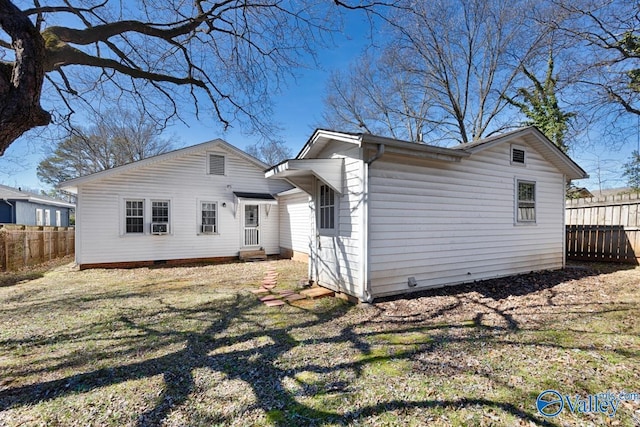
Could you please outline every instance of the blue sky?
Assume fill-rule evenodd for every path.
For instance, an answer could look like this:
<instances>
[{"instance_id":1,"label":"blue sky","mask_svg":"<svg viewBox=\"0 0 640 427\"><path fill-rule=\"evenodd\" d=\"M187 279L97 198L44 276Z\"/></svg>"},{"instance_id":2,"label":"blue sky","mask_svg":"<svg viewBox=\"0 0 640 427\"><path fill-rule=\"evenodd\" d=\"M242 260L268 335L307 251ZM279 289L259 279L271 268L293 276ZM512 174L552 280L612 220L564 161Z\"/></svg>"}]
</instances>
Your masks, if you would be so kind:
<instances>
[{"instance_id":1,"label":"blue sky","mask_svg":"<svg viewBox=\"0 0 640 427\"><path fill-rule=\"evenodd\" d=\"M348 32L341 37L336 36L333 46L318 53L318 62L320 69L298 70L296 81L291 81L281 94L274 98L274 120L282 125L282 136L294 154L298 152L321 120L326 80L332 70L348 67L352 59L361 53L362 49L370 42L368 38L368 25L363 21L351 21L346 27ZM580 144L580 148L571 151L571 156L591 175L591 179L575 182L579 186L585 186L593 190L624 186L624 181L621 177L621 167L638 145L638 132L630 132L628 138L610 144L599 141L597 137L593 137L596 143ZM45 150L38 146L27 136L16 141L7 151L4 157L0 157L0 183L16 187L20 186L35 189L47 189L46 185L38 181L35 168L45 155ZM242 149L255 142L255 138L245 136L238 128L223 133L219 126L213 122L197 121L194 116L188 127L184 125L175 125L167 130L166 136L178 136L176 148L195 144L216 138L222 138Z\"/></svg>"}]
</instances>

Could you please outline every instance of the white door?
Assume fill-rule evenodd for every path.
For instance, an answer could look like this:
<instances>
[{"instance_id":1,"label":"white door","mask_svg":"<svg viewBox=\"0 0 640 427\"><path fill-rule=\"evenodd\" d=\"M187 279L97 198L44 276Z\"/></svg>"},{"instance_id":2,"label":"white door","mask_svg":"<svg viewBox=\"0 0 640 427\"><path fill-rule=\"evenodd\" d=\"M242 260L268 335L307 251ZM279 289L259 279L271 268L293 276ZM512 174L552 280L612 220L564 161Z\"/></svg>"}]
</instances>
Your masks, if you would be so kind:
<instances>
[{"instance_id":1,"label":"white door","mask_svg":"<svg viewBox=\"0 0 640 427\"><path fill-rule=\"evenodd\" d=\"M337 227L337 212L336 208L337 198L334 190L320 182L318 190L316 227L317 225L316 246L316 265L317 277L319 284L332 288L337 289L340 283L340 267L338 261L337 247L336 243Z\"/></svg>"},{"instance_id":2,"label":"white door","mask_svg":"<svg viewBox=\"0 0 640 427\"><path fill-rule=\"evenodd\" d=\"M243 242L244 246L260 246L260 209L258 204L248 204L244 206L244 219Z\"/></svg>"}]
</instances>

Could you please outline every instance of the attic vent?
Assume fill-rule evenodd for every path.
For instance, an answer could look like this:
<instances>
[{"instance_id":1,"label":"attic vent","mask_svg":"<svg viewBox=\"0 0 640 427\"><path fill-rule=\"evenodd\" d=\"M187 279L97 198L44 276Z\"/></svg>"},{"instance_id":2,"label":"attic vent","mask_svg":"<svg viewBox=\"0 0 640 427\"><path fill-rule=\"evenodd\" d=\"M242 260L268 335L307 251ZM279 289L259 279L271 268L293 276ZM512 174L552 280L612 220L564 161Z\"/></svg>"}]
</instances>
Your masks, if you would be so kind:
<instances>
[{"instance_id":1,"label":"attic vent","mask_svg":"<svg viewBox=\"0 0 640 427\"><path fill-rule=\"evenodd\" d=\"M209 154L208 163L208 174L213 175L225 175L225 157L221 155Z\"/></svg>"},{"instance_id":2,"label":"attic vent","mask_svg":"<svg viewBox=\"0 0 640 427\"><path fill-rule=\"evenodd\" d=\"M525 151L520 149L513 148L512 151L512 161L513 163L517 163L524 164L525 162Z\"/></svg>"}]
</instances>

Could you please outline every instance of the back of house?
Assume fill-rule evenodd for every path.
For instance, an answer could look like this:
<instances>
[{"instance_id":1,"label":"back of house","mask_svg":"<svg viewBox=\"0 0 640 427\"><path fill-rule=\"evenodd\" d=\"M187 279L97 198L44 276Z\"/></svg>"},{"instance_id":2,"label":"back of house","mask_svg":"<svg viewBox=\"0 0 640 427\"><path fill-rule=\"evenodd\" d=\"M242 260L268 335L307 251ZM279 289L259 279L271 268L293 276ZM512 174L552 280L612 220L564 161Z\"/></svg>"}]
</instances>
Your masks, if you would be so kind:
<instances>
[{"instance_id":1,"label":"back of house","mask_svg":"<svg viewBox=\"0 0 640 427\"><path fill-rule=\"evenodd\" d=\"M235 259L242 250L254 254L272 255L280 253L280 233L277 194L292 188L289 183L265 180L264 175L265 164L222 140L214 140L66 182L61 187L77 193L78 203L76 234L76 260L81 268L113 266L117 267L174 262Z\"/></svg>"},{"instance_id":2,"label":"back of house","mask_svg":"<svg viewBox=\"0 0 640 427\"><path fill-rule=\"evenodd\" d=\"M443 148L363 134L352 134L321 130L315 132L296 159L275 166L266 173L267 177L286 179L311 195L315 234L311 235L310 274L319 284L366 301L383 296L539 270L563 268L565 255L564 202L567 180L587 177L585 172L537 130L531 127L453 148Z\"/></svg>"}]
</instances>

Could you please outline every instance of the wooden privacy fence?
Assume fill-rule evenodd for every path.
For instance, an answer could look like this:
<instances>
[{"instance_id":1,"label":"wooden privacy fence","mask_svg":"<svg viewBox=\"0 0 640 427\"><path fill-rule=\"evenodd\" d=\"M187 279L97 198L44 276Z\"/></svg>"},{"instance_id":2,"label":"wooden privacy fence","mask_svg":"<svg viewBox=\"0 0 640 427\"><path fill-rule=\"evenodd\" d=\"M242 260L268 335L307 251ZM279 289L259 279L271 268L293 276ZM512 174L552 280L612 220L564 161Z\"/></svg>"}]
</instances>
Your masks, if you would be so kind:
<instances>
[{"instance_id":1,"label":"wooden privacy fence","mask_svg":"<svg viewBox=\"0 0 640 427\"><path fill-rule=\"evenodd\" d=\"M598 198L566 200L566 223L567 259L576 260L622 262L638 264L640 256L640 199L638 194L625 194Z\"/></svg>"},{"instance_id":2,"label":"wooden privacy fence","mask_svg":"<svg viewBox=\"0 0 640 427\"><path fill-rule=\"evenodd\" d=\"M15 270L27 266L34 265L57 258L73 254L75 249L75 239L74 228L62 227L47 227L4 225L0 225L0 271L7 271Z\"/></svg>"}]
</instances>

